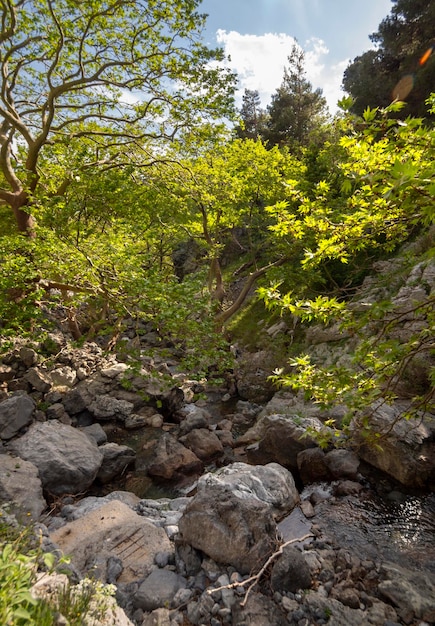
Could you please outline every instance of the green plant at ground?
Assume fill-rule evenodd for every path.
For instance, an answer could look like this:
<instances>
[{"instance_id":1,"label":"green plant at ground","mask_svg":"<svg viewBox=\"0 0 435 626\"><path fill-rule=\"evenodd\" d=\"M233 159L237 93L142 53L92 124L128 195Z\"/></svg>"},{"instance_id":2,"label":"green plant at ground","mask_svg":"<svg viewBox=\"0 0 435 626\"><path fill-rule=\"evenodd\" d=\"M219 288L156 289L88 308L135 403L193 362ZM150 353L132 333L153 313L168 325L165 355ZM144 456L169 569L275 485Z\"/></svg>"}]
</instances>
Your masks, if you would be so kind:
<instances>
[{"instance_id":1,"label":"green plant at ground","mask_svg":"<svg viewBox=\"0 0 435 626\"><path fill-rule=\"evenodd\" d=\"M106 586L96 580L84 579L77 585L73 585L69 582L60 584L50 596L38 598L30 591L40 576L49 576L60 569L66 559L59 559L54 554L42 552L39 541L30 527L24 529L10 523L3 509L0 514L0 623L4 626L53 626L58 623L59 614L65 619L69 626L90 626L104 616L109 606L106 599L114 594L114 586Z\"/></svg>"}]
</instances>

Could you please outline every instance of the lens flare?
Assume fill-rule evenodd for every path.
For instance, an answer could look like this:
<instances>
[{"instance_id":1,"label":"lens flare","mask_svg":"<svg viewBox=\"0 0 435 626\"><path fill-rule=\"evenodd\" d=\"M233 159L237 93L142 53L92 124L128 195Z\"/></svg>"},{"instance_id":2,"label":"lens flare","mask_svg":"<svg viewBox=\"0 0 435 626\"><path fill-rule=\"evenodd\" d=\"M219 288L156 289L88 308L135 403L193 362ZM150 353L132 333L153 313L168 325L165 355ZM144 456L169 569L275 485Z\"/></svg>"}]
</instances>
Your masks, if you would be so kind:
<instances>
[{"instance_id":1,"label":"lens flare","mask_svg":"<svg viewBox=\"0 0 435 626\"><path fill-rule=\"evenodd\" d=\"M434 45L427 49L427 50L423 55L419 61L419 65L422 66L425 64L430 57L433 51L434 47Z\"/></svg>"},{"instance_id":2,"label":"lens flare","mask_svg":"<svg viewBox=\"0 0 435 626\"><path fill-rule=\"evenodd\" d=\"M392 92L392 97L394 101L403 101L409 94L413 88L415 79L413 74L406 75L397 83Z\"/></svg>"}]
</instances>

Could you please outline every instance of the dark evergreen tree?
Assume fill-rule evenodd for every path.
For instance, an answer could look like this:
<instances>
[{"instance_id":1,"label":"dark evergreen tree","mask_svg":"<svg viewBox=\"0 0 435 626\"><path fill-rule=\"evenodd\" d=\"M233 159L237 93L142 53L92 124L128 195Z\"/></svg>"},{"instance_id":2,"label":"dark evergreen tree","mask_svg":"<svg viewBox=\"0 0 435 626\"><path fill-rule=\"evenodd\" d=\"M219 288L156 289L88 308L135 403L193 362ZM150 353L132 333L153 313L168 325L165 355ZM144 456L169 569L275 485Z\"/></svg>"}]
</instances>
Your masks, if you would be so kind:
<instances>
[{"instance_id":1,"label":"dark evergreen tree","mask_svg":"<svg viewBox=\"0 0 435 626\"><path fill-rule=\"evenodd\" d=\"M288 66L284 70L283 82L272 97L272 101L268 108L269 117L266 138L271 146L276 145L287 145L292 149L309 144L311 133L322 125L326 118L326 102L321 89L314 90L311 84L306 77L304 51L295 43L288 58Z\"/></svg>"},{"instance_id":2,"label":"dark evergreen tree","mask_svg":"<svg viewBox=\"0 0 435 626\"><path fill-rule=\"evenodd\" d=\"M403 118L409 115L422 116L427 115L426 99L435 88L435 55L430 56L422 65L420 61L426 51L434 46L435 22L435 0L393 0L394 5L389 16L384 19L379 26L378 31L370 36L371 41L377 46L376 50L371 50L357 57L346 69L343 80L343 89L356 100L352 111L359 115L368 107L385 107L399 94L400 99L406 99L407 105L400 114ZM399 92L396 87L403 78L412 88L407 95L406 90Z\"/></svg>"},{"instance_id":3,"label":"dark evergreen tree","mask_svg":"<svg viewBox=\"0 0 435 626\"><path fill-rule=\"evenodd\" d=\"M245 89L242 101L242 106L240 110L240 115L241 123L235 127L235 131L238 138L258 139L263 137L266 126L266 113L261 107L259 92L256 90Z\"/></svg>"}]
</instances>

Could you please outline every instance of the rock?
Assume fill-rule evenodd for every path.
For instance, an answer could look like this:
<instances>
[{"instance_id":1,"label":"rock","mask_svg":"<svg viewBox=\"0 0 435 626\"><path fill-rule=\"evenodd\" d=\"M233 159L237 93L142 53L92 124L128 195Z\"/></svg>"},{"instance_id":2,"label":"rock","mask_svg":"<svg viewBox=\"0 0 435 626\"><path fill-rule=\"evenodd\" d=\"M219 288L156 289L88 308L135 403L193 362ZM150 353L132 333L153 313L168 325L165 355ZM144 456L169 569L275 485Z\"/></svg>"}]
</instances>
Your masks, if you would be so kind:
<instances>
[{"instance_id":1,"label":"rock","mask_svg":"<svg viewBox=\"0 0 435 626\"><path fill-rule=\"evenodd\" d=\"M265 351L254 353L247 353L237 360L236 365L235 372L238 394L244 400L260 404L269 401L274 393L274 389L273 384L270 380L271 373L277 365L271 361L271 356L269 352Z\"/></svg>"},{"instance_id":2,"label":"rock","mask_svg":"<svg viewBox=\"0 0 435 626\"><path fill-rule=\"evenodd\" d=\"M37 521L46 505L42 490L42 486L37 467L32 463L17 457L13 457L7 454L0 454L0 501L10 504L12 512L16 515L20 522L25 523L29 521Z\"/></svg>"},{"instance_id":3,"label":"rock","mask_svg":"<svg viewBox=\"0 0 435 626\"><path fill-rule=\"evenodd\" d=\"M100 370L101 375L107 378L112 379L119 378L129 369L127 363L117 362L112 365L106 368Z\"/></svg>"},{"instance_id":4,"label":"rock","mask_svg":"<svg viewBox=\"0 0 435 626\"><path fill-rule=\"evenodd\" d=\"M295 547L290 545L284 547L282 554L274 564L271 573L271 586L274 591L295 593L299 589L307 589L311 587L311 576L309 567L302 553Z\"/></svg>"},{"instance_id":5,"label":"rock","mask_svg":"<svg viewBox=\"0 0 435 626\"><path fill-rule=\"evenodd\" d=\"M206 489L201 489L187 506L179 522L179 528L182 540L197 549L201 550L217 562L233 566L242 573L247 573L260 566L273 550L276 532L276 528L272 515L270 506L254 497L237 497L229 485L210 484Z\"/></svg>"},{"instance_id":6,"label":"rock","mask_svg":"<svg viewBox=\"0 0 435 626\"><path fill-rule=\"evenodd\" d=\"M94 442L99 446L107 442L107 435L102 427L99 423L95 423L84 427L80 430Z\"/></svg>"},{"instance_id":7,"label":"rock","mask_svg":"<svg viewBox=\"0 0 435 626\"><path fill-rule=\"evenodd\" d=\"M34 349L24 346L22 346L19 351L19 356L22 361L26 367L32 367L37 363L38 359L36 351Z\"/></svg>"},{"instance_id":8,"label":"rock","mask_svg":"<svg viewBox=\"0 0 435 626\"><path fill-rule=\"evenodd\" d=\"M119 501L126 505L133 510L140 500L136 495L130 492L122 491L114 491L103 497L93 496L88 496L79 501L76 505L68 504L62 507L61 512L62 517L69 521L73 521L81 518L91 512L96 510L106 504L115 500Z\"/></svg>"},{"instance_id":9,"label":"rock","mask_svg":"<svg viewBox=\"0 0 435 626\"><path fill-rule=\"evenodd\" d=\"M48 376L48 372L45 371L36 367L33 367L28 370L24 376L24 379L29 382L34 389L43 393L45 393L50 390L51 386L50 380Z\"/></svg>"},{"instance_id":10,"label":"rock","mask_svg":"<svg viewBox=\"0 0 435 626\"><path fill-rule=\"evenodd\" d=\"M355 495L362 491L363 487L360 483L354 481L347 480L341 481L336 485L334 486L333 490L333 494L337 496Z\"/></svg>"},{"instance_id":11,"label":"rock","mask_svg":"<svg viewBox=\"0 0 435 626\"><path fill-rule=\"evenodd\" d=\"M170 618L170 611L165 608L160 608L153 611L143 619L142 626L172 626L173 624Z\"/></svg>"},{"instance_id":12,"label":"rock","mask_svg":"<svg viewBox=\"0 0 435 626\"><path fill-rule=\"evenodd\" d=\"M354 452L343 449L336 449L327 453L325 458L327 466L330 470L331 474L334 479L345 478L352 480L356 480L358 477L358 470L360 463L358 456Z\"/></svg>"},{"instance_id":13,"label":"rock","mask_svg":"<svg viewBox=\"0 0 435 626\"><path fill-rule=\"evenodd\" d=\"M124 424L124 428L128 430L132 430L142 428L149 425L149 417L145 415L135 414L133 413L126 417Z\"/></svg>"},{"instance_id":14,"label":"rock","mask_svg":"<svg viewBox=\"0 0 435 626\"><path fill-rule=\"evenodd\" d=\"M281 466L275 463L271 463L265 466L252 466L241 462L237 462L219 469L213 473L208 473L200 477L197 487L198 493L207 490L214 485L224 488L228 487L239 500L254 498L267 505L275 519L279 519L290 512L299 503L299 495L292 474Z\"/></svg>"},{"instance_id":15,"label":"rock","mask_svg":"<svg viewBox=\"0 0 435 626\"><path fill-rule=\"evenodd\" d=\"M46 409L46 413L47 419L51 420L55 419L64 423L71 425L71 419L65 409L63 404L61 402L52 404Z\"/></svg>"},{"instance_id":16,"label":"rock","mask_svg":"<svg viewBox=\"0 0 435 626\"><path fill-rule=\"evenodd\" d=\"M278 414L263 416L257 424L238 440L238 444L249 441L252 437L257 437L257 443L247 448L248 460L256 464L264 464L270 462L275 462L297 471L297 454L307 448L316 447L315 441L306 435L307 427L319 431L324 430L324 426L319 419L312 417L303 418Z\"/></svg>"},{"instance_id":17,"label":"rock","mask_svg":"<svg viewBox=\"0 0 435 626\"><path fill-rule=\"evenodd\" d=\"M174 551L164 530L155 526L152 522L138 515L122 502L115 500L107 503L95 510L51 533L49 538L58 545L64 554L71 555L72 564L83 574L92 570L94 563L110 557L117 557L122 562L123 570L117 582L130 582L147 576L152 569L155 555L162 550ZM101 575L104 580L107 575L102 571Z\"/></svg>"},{"instance_id":18,"label":"rock","mask_svg":"<svg viewBox=\"0 0 435 626\"><path fill-rule=\"evenodd\" d=\"M202 472L203 465L199 458L190 450L177 441L173 436L165 432L159 440L154 453L154 458L147 469L149 475L169 480L179 477L181 475L188 475Z\"/></svg>"},{"instance_id":19,"label":"rock","mask_svg":"<svg viewBox=\"0 0 435 626\"><path fill-rule=\"evenodd\" d=\"M13 438L24 427L28 425L32 422L32 417L35 410L35 404L33 400L30 396L24 394L10 397L0 403L0 439L7 440Z\"/></svg>"},{"instance_id":20,"label":"rock","mask_svg":"<svg viewBox=\"0 0 435 626\"><path fill-rule=\"evenodd\" d=\"M11 366L0 364L0 383L7 382L11 381L14 377L15 376L15 372Z\"/></svg>"},{"instance_id":21,"label":"rock","mask_svg":"<svg viewBox=\"0 0 435 626\"><path fill-rule=\"evenodd\" d=\"M280 607L271 599L259 593L254 592L249 595L246 605L242 607L238 602L234 604L232 612L232 623L238 626L264 626L268 625L279 626L288 626L289 622Z\"/></svg>"},{"instance_id":22,"label":"rock","mask_svg":"<svg viewBox=\"0 0 435 626\"><path fill-rule=\"evenodd\" d=\"M88 408L89 410L97 419L117 419L124 421L132 413L134 406L132 403L124 400L119 400L108 395L97 395Z\"/></svg>"},{"instance_id":23,"label":"rock","mask_svg":"<svg viewBox=\"0 0 435 626\"><path fill-rule=\"evenodd\" d=\"M152 611L156 609L170 606L174 597L178 590L186 586L186 580L178 574L172 571L163 569L153 570L140 586L134 597L133 601L136 606L146 611Z\"/></svg>"},{"instance_id":24,"label":"rock","mask_svg":"<svg viewBox=\"0 0 435 626\"><path fill-rule=\"evenodd\" d=\"M55 421L32 424L25 435L9 444L9 449L24 459L32 462L38 469L44 489L55 495L61 495L67 493L76 494L87 490L94 480L100 467L103 457L98 447L81 431Z\"/></svg>"},{"instance_id":25,"label":"rock","mask_svg":"<svg viewBox=\"0 0 435 626\"><path fill-rule=\"evenodd\" d=\"M327 464L325 452L319 448L309 448L304 450L303 450L297 454L297 464L300 477L304 485L320 481L329 481L332 477L331 472Z\"/></svg>"},{"instance_id":26,"label":"rock","mask_svg":"<svg viewBox=\"0 0 435 626\"><path fill-rule=\"evenodd\" d=\"M89 390L87 384L82 382L81 386L78 386L64 394L62 401L66 411L71 415L75 415L82 412L90 405L93 400L93 396Z\"/></svg>"},{"instance_id":27,"label":"rock","mask_svg":"<svg viewBox=\"0 0 435 626\"><path fill-rule=\"evenodd\" d=\"M183 436L195 429L207 428L211 420L211 417L209 413L203 409L193 404L184 406L179 412L179 415L183 418L180 424L180 435Z\"/></svg>"},{"instance_id":28,"label":"rock","mask_svg":"<svg viewBox=\"0 0 435 626\"><path fill-rule=\"evenodd\" d=\"M136 460L136 454L134 450L127 446L114 443L105 443L98 448L103 453L103 458L97 477L102 483L110 482L113 478L119 475Z\"/></svg>"},{"instance_id":29,"label":"rock","mask_svg":"<svg viewBox=\"0 0 435 626\"><path fill-rule=\"evenodd\" d=\"M435 585L427 573L416 571L412 572L390 563L383 563L381 573L386 579L380 582L378 588L382 597L393 604L398 612L411 612L411 619L418 618L430 623L435 623Z\"/></svg>"},{"instance_id":30,"label":"rock","mask_svg":"<svg viewBox=\"0 0 435 626\"><path fill-rule=\"evenodd\" d=\"M361 436L357 423L354 421L352 435L359 446L358 451L359 456L368 463L380 469L405 485L417 487L429 486L435 484L435 416L428 414L419 418L408 420L401 417L401 413L406 410L407 406L401 402L391 406L381 402L377 407L373 407L373 414L370 421L374 432L385 433L376 446L367 445Z\"/></svg>"},{"instance_id":31,"label":"rock","mask_svg":"<svg viewBox=\"0 0 435 626\"><path fill-rule=\"evenodd\" d=\"M202 460L208 460L221 455L224 451L222 443L215 433L212 432L205 428L196 428L183 437L179 437L179 441L188 448L193 451L198 458Z\"/></svg>"},{"instance_id":32,"label":"rock","mask_svg":"<svg viewBox=\"0 0 435 626\"><path fill-rule=\"evenodd\" d=\"M78 381L76 370L68 366L64 366L50 371L48 377L51 381L54 387L67 387L71 388Z\"/></svg>"}]
</instances>

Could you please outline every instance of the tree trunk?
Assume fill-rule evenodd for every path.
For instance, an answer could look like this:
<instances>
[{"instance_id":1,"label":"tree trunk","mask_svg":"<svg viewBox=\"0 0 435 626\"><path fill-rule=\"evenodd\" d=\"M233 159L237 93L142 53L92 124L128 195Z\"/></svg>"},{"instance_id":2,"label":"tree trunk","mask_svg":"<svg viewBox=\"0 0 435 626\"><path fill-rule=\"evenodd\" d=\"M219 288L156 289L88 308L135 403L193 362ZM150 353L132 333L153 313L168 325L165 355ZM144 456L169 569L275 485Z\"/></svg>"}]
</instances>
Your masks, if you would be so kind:
<instances>
[{"instance_id":1,"label":"tree trunk","mask_svg":"<svg viewBox=\"0 0 435 626\"><path fill-rule=\"evenodd\" d=\"M16 200L13 202L12 206L17 226L19 232L25 234L32 239L36 237L35 227L36 223L34 218L30 212L25 209L29 209L28 200L26 196L22 193L16 196Z\"/></svg>"},{"instance_id":2,"label":"tree trunk","mask_svg":"<svg viewBox=\"0 0 435 626\"><path fill-rule=\"evenodd\" d=\"M257 279L268 271L272 267L276 267L282 265L289 259L285 257L267 265L249 274L243 287L235 301L226 309L218 313L215 318L216 323L219 329L241 308L251 288Z\"/></svg>"}]
</instances>

